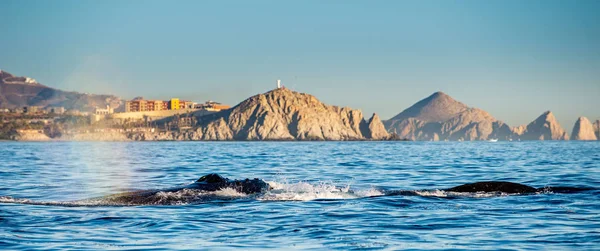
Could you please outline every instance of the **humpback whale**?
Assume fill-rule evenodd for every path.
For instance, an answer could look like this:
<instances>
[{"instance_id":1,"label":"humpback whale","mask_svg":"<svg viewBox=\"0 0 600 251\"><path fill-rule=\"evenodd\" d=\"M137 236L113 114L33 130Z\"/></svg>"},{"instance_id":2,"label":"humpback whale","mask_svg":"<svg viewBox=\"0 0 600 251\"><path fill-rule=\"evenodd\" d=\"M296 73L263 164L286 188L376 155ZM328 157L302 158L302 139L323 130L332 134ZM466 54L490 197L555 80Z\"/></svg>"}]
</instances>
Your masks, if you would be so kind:
<instances>
[{"instance_id":1,"label":"humpback whale","mask_svg":"<svg viewBox=\"0 0 600 251\"><path fill-rule=\"evenodd\" d=\"M594 190L593 188L583 187L548 187L536 188L529 186L517 183L501 181L486 181L480 182L470 183L454 187L447 189L443 189L443 191L452 192L476 193L479 192L499 192L509 194L529 194L542 192L565 193L571 193L585 191L590 190Z\"/></svg>"},{"instance_id":2,"label":"humpback whale","mask_svg":"<svg viewBox=\"0 0 600 251\"><path fill-rule=\"evenodd\" d=\"M481 192L498 192L510 194L524 194L535 193L539 190L533 187L517 183L500 181L486 181L480 182L470 183L453 187L448 189L443 189L443 191L452 192L468 192L472 193Z\"/></svg>"},{"instance_id":3,"label":"humpback whale","mask_svg":"<svg viewBox=\"0 0 600 251\"><path fill-rule=\"evenodd\" d=\"M210 192L217 191L222 189L229 188L248 195L253 194L264 193L272 189L268 183L259 179L231 180L215 173L211 173L203 176L193 183L188 185L160 190L149 190L121 193L100 198L105 202L120 204L171 204L169 200L161 197L162 193L175 193L187 190ZM465 184L445 189L436 189L439 191L462 193L490 193L494 192L508 194L521 194L523 195L543 192L566 193L571 193L589 190L593 190L593 188L563 187L551 187L537 188L517 183L501 181L485 181ZM418 192L435 190L408 191L404 190L389 190L382 193L387 196L401 195L408 196L419 196ZM188 196L190 200L185 202L189 202L202 201L202 199L194 196ZM176 202L181 202L182 198L177 196ZM353 191L348 192L353 193Z\"/></svg>"},{"instance_id":4,"label":"humpback whale","mask_svg":"<svg viewBox=\"0 0 600 251\"><path fill-rule=\"evenodd\" d=\"M165 193L175 193L183 191L193 191L212 192L224 189L229 188L241 193L248 194L262 193L271 189L268 183L257 178L253 179L237 180L231 180L218 174L212 173L203 176L193 183L188 185L164 189L146 190L122 193L101 197L101 200L108 203L127 204L157 204L157 202L163 202L164 198L160 196Z\"/></svg>"},{"instance_id":5,"label":"humpback whale","mask_svg":"<svg viewBox=\"0 0 600 251\"><path fill-rule=\"evenodd\" d=\"M0 196L0 203L13 203L43 205L60 205L67 206L90 205L167 205L195 203L213 200L218 200L230 198L228 195L220 195L213 192L225 189L231 189L242 194L259 196L254 198L260 198L260 194L264 195L268 192L273 189L268 183L260 179L249 179L231 180L215 173L211 173L203 176L191 184L164 189L145 190L121 193L78 201L66 202L38 202L25 199L16 199L6 196ZM469 183L445 189L411 190L379 190L383 195L373 195L373 197L384 196L421 196L422 192L435 191L439 191L459 193L492 193L515 194L524 195L549 192L554 193L573 193L598 189L591 187L548 187L536 188L522 184L503 181L485 181L481 182ZM346 190L347 193L355 193L354 191ZM271 191L276 193L279 191Z\"/></svg>"}]
</instances>

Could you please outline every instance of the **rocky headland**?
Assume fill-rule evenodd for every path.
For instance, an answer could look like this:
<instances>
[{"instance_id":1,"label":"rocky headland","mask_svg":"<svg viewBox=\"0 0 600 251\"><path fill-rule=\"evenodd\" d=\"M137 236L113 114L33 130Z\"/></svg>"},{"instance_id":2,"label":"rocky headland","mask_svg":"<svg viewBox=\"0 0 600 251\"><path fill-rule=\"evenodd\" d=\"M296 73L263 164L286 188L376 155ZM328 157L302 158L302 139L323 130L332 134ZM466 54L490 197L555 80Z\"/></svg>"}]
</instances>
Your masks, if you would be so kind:
<instances>
[{"instance_id":1,"label":"rocky headland","mask_svg":"<svg viewBox=\"0 0 600 251\"><path fill-rule=\"evenodd\" d=\"M550 111L546 111L536 119L527 125L512 127L494 117L487 112L478 108L470 107L456 100L442 92L437 92L416 103L384 123L389 133L397 133L399 137L413 140L430 141L446 140L451 141L459 141L488 140L492 139L505 140L569 140L569 136ZM590 129L591 125L585 124L583 127L576 125L578 134L585 134L584 138L591 138L590 133L595 129Z\"/></svg>"},{"instance_id":2,"label":"rocky headland","mask_svg":"<svg viewBox=\"0 0 600 251\"><path fill-rule=\"evenodd\" d=\"M512 135L511 128L503 122L496 119L485 111L477 108L472 108L454 99L448 95L442 92L437 92L417 103L390 119L384 122L388 132L395 133L400 137L415 140L435 141L442 140L485 140L493 138L508 140Z\"/></svg>"},{"instance_id":3,"label":"rocky headland","mask_svg":"<svg viewBox=\"0 0 600 251\"><path fill-rule=\"evenodd\" d=\"M217 113L196 118L198 122L195 127L187 130L167 132L144 132L131 135L133 140L204 140L211 141L234 140L244 141L265 140L277 141L282 140L328 140L332 141L355 140L386 140L395 138L389 135L379 117L375 114L366 122L361 111L345 107L341 108L336 106L326 105L313 96L308 94L296 92L285 88L279 88L263 94L256 95L245 100L231 109Z\"/></svg>"},{"instance_id":4,"label":"rocky headland","mask_svg":"<svg viewBox=\"0 0 600 251\"><path fill-rule=\"evenodd\" d=\"M77 141L176 140L202 140L211 141L232 140L241 141L280 140L329 140L333 141L356 140L407 140L430 141L467 141L496 139L501 140L569 140L569 136L549 110L527 125L511 127L482 109L470 107L442 92L437 92L419 101L390 119L383 122L377 114L373 114L370 119L365 118L360 110L324 104L312 95L297 92L284 88L280 88L253 96L243 101L233 108L212 114L186 114L187 118L175 116L152 122L155 125L143 124L128 125L133 132L112 127L108 128L87 123L89 128L76 126L67 133L46 132L37 127L21 126L14 123L13 128L7 126L2 138L26 141L43 141L54 140ZM0 69L0 108L17 108L25 106L52 107L60 107L89 111L96 107L104 107L108 105L114 108L122 108L123 101L112 95L96 95L62 91L41 84L32 78L15 76ZM600 121L590 122L586 117L581 117L575 123L572 133L572 140L600 140Z\"/></svg>"}]
</instances>

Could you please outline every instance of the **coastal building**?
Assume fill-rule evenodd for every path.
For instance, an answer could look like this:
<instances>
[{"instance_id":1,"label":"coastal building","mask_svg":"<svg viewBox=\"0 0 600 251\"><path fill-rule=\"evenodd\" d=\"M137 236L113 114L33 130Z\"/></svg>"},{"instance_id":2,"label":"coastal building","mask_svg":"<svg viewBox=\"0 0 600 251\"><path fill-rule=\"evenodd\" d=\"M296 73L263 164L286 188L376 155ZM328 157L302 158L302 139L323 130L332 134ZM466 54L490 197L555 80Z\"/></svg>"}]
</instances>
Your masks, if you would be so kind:
<instances>
[{"instance_id":1,"label":"coastal building","mask_svg":"<svg viewBox=\"0 0 600 251\"><path fill-rule=\"evenodd\" d=\"M23 113L27 113L29 114L33 113L37 113L39 109L39 107L37 106L27 106L23 107Z\"/></svg>"},{"instance_id":2,"label":"coastal building","mask_svg":"<svg viewBox=\"0 0 600 251\"><path fill-rule=\"evenodd\" d=\"M46 110L47 113L56 114L61 114L65 113L65 108L63 107L47 107Z\"/></svg>"},{"instance_id":3,"label":"coastal building","mask_svg":"<svg viewBox=\"0 0 600 251\"><path fill-rule=\"evenodd\" d=\"M168 102L167 102L160 100L150 100L148 101L147 102L147 111L156 111L167 110L168 108Z\"/></svg>"},{"instance_id":4,"label":"coastal building","mask_svg":"<svg viewBox=\"0 0 600 251\"><path fill-rule=\"evenodd\" d=\"M181 100L177 98L173 98L167 101L157 100L145 100L142 98L137 98L133 100L126 101L125 106L125 113L134 112L149 112L171 110L188 110L203 109L209 111L218 111L228 109L231 107L217 102L210 101L200 104L191 101ZM103 108L102 111L106 111Z\"/></svg>"},{"instance_id":5,"label":"coastal building","mask_svg":"<svg viewBox=\"0 0 600 251\"><path fill-rule=\"evenodd\" d=\"M225 110L230 108L230 106L221 104L221 103L216 102L212 101L208 100L210 101L207 101L203 104L198 104L194 105L194 108L197 109L201 109L209 111L218 111Z\"/></svg>"},{"instance_id":6,"label":"coastal building","mask_svg":"<svg viewBox=\"0 0 600 251\"><path fill-rule=\"evenodd\" d=\"M191 101L180 101L180 105L179 103L180 109L193 109L195 103Z\"/></svg>"},{"instance_id":7,"label":"coastal building","mask_svg":"<svg viewBox=\"0 0 600 251\"><path fill-rule=\"evenodd\" d=\"M96 107L94 113L96 115L106 115L114 113L114 109L107 105L106 108L100 108Z\"/></svg>"},{"instance_id":8,"label":"coastal building","mask_svg":"<svg viewBox=\"0 0 600 251\"><path fill-rule=\"evenodd\" d=\"M177 98L172 98L169 102L169 110L177 110L181 109L179 99Z\"/></svg>"},{"instance_id":9,"label":"coastal building","mask_svg":"<svg viewBox=\"0 0 600 251\"><path fill-rule=\"evenodd\" d=\"M147 101L145 100L133 100L129 101L126 101L125 110L127 112L133 112L142 111L146 111L147 107Z\"/></svg>"},{"instance_id":10,"label":"coastal building","mask_svg":"<svg viewBox=\"0 0 600 251\"><path fill-rule=\"evenodd\" d=\"M157 100L146 100L139 98L130 101L126 101L125 108L125 112L136 112L157 111L170 110L193 109L194 103L190 101L179 100L178 98L173 98L167 101Z\"/></svg>"}]
</instances>

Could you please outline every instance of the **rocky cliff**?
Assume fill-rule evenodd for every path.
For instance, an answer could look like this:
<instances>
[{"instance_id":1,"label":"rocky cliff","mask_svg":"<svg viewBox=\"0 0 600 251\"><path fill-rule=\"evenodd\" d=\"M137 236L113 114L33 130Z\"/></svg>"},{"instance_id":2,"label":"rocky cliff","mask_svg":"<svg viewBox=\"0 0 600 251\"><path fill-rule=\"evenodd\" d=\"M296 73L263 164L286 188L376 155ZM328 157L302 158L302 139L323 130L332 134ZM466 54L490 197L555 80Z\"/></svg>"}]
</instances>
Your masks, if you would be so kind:
<instances>
[{"instance_id":1,"label":"rocky cliff","mask_svg":"<svg viewBox=\"0 0 600 251\"><path fill-rule=\"evenodd\" d=\"M497 120L487 112L477 108L471 108L442 92L437 92L418 102L389 120L384 122L385 126L389 132L396 133L402 138L417 140L485 140L493 138L497 138L503 140L507 140L511 138L512 134L510 127L501 121Z\"/></svg>"},{"instance_id":2,"label":"rocky cliff","mask_svg":"<svg viewBox=\"0 0 600 251\"><path fill-rule=\"evenodd\" d=\"M182 132L145 133L141 135L134 135L134 139L139 140L381 140L388 139L389 136L378 116L374 114L368 122L364 119L361 111L333 106L325 105L312 95L295 92L285 88L281 88L251 97L231 109L217 113L197 118L198 124L194 129Z\"/></svg>"},{"instance_id":3,"label":"rocky cliff","mask_svg":"<svg viewBox=\"0 0 600 251\"><path fill-rule=\"evenodd\" d=\"M574 140L597 140L597 137L592 124L586 117L579 117L575 124L571 135L571 139Z\"/></svg>"},{"instance_id":4,"label":"rocky cliff","mask_svg":"<svg viewBox=\"0 0 600 251\"><path fill-rule=\"evenodd\" d=\"M593 125L593 129L595 133L597 139L600 140L600 120L596 120Z\"/></svg>"},{"instance_id":5,"label":"rocky cliff","mask_svg":"<svg viewBox=\"0 0 600 251\"><path fill-rule=\"evenodd\" d=\"M569 137L565 131L558 122L552 112L546 111L535 120L526 126L517 127L512 131L515 133L515 137L521 140L569 140Z\"/></svg>"},{"instance_id":6,"label":"rocky cliff","mask_svg":"<svg viewBox=\"0 0 600 251\"><path fill-rule=\"evenodd\" d=\"M0 70L0 108L19 108L24 106L57 107L64 107L67 109L75 109L83 111L92 111L96 107L106 107L107 104L116 109L122 106L123 101L116 97L111 95L97 95L85 94L74 92L67 92L56 89L40 84L34 79L26 77L18 77L4 71Z\"/></svg>"}]
</instances>

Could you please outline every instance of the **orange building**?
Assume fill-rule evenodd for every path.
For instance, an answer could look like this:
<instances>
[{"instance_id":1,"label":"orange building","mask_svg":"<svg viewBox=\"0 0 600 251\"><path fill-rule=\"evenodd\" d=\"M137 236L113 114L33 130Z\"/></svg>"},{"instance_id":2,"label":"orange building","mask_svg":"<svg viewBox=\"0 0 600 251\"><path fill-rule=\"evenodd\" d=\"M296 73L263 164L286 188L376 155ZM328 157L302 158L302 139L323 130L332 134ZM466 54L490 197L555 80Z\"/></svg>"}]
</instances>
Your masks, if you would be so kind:
<instances>
[{"instance_id":1,"label":"orange building","mask_svg":"<svg viewBox=\"0 0 600 251\"><path fill-rule=\"evenodd\" d=\"M174 98L168 101L156 100L149 100L137 99L129 101L126 101L125 107L125 111L128 112L157 111L166 110L175 110L193 108L193 102L189 101L181 101L176 98Z\"/></svg>"}]
</instances>

